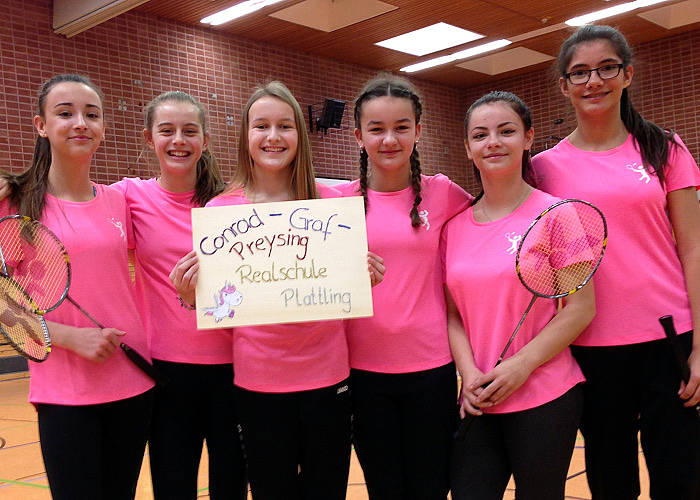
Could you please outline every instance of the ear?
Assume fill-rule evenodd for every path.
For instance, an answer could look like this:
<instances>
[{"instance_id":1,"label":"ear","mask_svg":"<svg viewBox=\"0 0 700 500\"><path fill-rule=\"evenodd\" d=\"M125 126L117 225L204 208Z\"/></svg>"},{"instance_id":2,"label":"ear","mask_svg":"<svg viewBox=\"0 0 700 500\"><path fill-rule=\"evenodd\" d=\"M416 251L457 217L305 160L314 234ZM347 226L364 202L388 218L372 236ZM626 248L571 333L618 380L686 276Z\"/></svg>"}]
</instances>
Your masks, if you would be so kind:
<instances>
[{"instance_id":1,"label":"ear","mask_svg":"<svg viewBox=\"0 0 700 500\"><path fill-rule=\"evenodd\" d=\"M209 132L205 132L204 134L204 138L202 147L202 151L204 151L208 149L209 144L210 140L210 136Z\"/></svg>"},{"instance_id":2,"label":"ear","mask_svg":"<svg viewBox=\"0 0 700 500\"><path fill-rule=\"evenodd\" d=\"M34 126L40 136L45 138L47 137L46 128L46 124L44 118L39 115L35 115L33 121Z\"/></svg>"},{"instance_id":3,"label":"ear","mask_svg":"<svg viewBox=\"0 0 700 500\"><path fill-rule=\"evenodd\" d=\"M468 159L473 160L473 158L469 145L467 138L464 140L464 144Z\"/></svg>"},{"instance_id":4,"label":"ear","mask_svg":"<svg viewBox=\"0 0 700 500\"><path fill-rule=\"evenodd\" d=\"M419 121L419 123L417 123L415 128L416 130L415 142L418 142L419 139L421 134L422 129L422 125Z\"/></svg>"},{"instance_id":5,"label":"ear","mask_svg":"<svg viewBox=\"0 0 700 500\"><path fill-rule=\"evenodd\" d=\"M634 72L634 69L632 65L628 65L627 67L623 68L624 73L623 74L623 87L626 88L631 84Z\"/></svg>"},{"instance_id":6,"label":"ear","mask_svg":"<svg viewBox=\"0 0 700 500\"><path fill-rule=\"evenodd\" d=\"M570 97L570 92L569 92L567 79L563 77L560 77L558 81L560 89L563 95L568 98Z\"/></svg>"},{"instance_id":7,"label":"ear","mask_svg":"<svg viewBox=\"0 0 700 500\"><path fill-rule=\"evenodd\" d=\"M530 150L532 147L534 140L534 128L530 128L525 134L525 150Z\"/></svg>"},{"instance_id":8,"label":"ear","mask_svg":"<svg viewBox=\"0 0 700 500\"><path fill-rule=\"evenodd\" d=\"M362 134L360 129L356 128L354 129L354 133L357 143L361 149L362 148L364 147L362 139Z\"/></svg>"},{"instance_id":9,"label":"ear","mask_svg":"<svg viewBox=\"0 0 700 500\"><path fill-rule=\"evenodd\" d=\"M144 128L142 132L143 134L144 139L148 147L154 151L155 147L153 140L152 134L150 130L146 128Z\"/></svg>"}]
</instances>

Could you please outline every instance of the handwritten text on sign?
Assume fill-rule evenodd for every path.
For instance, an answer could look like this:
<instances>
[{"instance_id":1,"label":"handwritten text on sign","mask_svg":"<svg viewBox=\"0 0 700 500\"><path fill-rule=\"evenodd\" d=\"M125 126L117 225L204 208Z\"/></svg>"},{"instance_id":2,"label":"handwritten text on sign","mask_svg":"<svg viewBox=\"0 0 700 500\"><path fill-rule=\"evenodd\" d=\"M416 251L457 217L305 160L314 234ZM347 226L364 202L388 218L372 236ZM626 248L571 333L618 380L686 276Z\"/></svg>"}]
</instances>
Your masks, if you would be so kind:
<instances>
[{"instance_id":1,"label":"handwritten text on sign","mask_svg":"<svg viewBox=\"0 0 700 500\"><path fill-rule=\"evenodd\" d=\"M192 209L193 242L200 264L197 288L197 326L201 329L372 316L371 286L367 266L367 245L363 202L361 197L351 197L268 203L263 203Z\"/></svg>"}]
</instances>

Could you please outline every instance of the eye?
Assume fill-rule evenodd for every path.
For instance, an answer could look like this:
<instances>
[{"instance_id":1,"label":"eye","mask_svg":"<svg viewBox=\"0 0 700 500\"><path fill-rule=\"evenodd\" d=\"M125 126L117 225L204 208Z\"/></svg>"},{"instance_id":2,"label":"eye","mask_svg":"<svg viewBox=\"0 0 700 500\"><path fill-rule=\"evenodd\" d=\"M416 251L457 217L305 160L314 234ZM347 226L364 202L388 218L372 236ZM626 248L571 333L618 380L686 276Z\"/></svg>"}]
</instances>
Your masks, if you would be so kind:
<instances>
[{"instance_id":1,"label":"eye","mask_svg":"<svg viewBox=\"0 0 700 500\"><path fill-rule=\"evenodd\" d=\"M87 116L92 119L99 119L100 117L99 113L93 112L92 113L88 113Z\"/></svg>"},{"instance_id":2,"label":"eye","mask_svg":"<svg viewBox=\"0 0 700 500\"><path fill-rule=\"evenodd\" d=\"M485 136L486 138L486 134L484 133L479 132L472 135L472 139L475 140L479 140L484 138Z\"/></svg>"},{"instance_id":3,"label":"eye","mask_svg":"<svg viewBox=\"0 0 700 500\"><path fill-rule=\"evenodd\" d=\"M197 129L187 129L183 132L187 135L190 136L195 136L199 134L199 130Z\"/></svg>"},{"instance_id":4,"label":"eye","mask_svg":"<svg viewBox=\"0 0 700 500\"><path fill-rule=\"evenodd\" d=\"M614 71L618 69L618 65L616 64L609 64L599 68L604 72L610 72Z\"/></svg>"},{"instance_id":5,"label":"eye","mask_svg":"<svg viewBox=\"0 0 700 500\"><path fill-rule=\"evenodd\" d=\"M590 70L584 70L580 69L582 70L577 70L570 72L570 75L574 77L583 77L588 75L589 71Z\"/></svg>"},{"instance_id":6,"label":"eye","mask_svg":"<svg viewBox=\"0 0 700 500\"><path fill-rule=\"evenodd\" d=\"M72 113L68 111L60 111L59 113L58 111L58 116L63 118L67 118L72 116Z\"/></svg>"},{"instance_id":7,"label":"eye","mask_svg":"<svg viewBox=\"0 0 700 500\"><path fill-rule=\"evenodd\" d=\"M169 135L172 133L172 129L168 128L162 128L158 130L158 133L165 135Z\"/></svg>"},{"instance_id":8,"label":"eye","mask_svg":"<svg viewBox=\"0 0 700 500\"><path fill-rule=\"evenodd\" d=\"M508 128L502 130L501 133L505 135L511 135L515 133L516 132L515 129Z\"/></svg>"}]
</instances>

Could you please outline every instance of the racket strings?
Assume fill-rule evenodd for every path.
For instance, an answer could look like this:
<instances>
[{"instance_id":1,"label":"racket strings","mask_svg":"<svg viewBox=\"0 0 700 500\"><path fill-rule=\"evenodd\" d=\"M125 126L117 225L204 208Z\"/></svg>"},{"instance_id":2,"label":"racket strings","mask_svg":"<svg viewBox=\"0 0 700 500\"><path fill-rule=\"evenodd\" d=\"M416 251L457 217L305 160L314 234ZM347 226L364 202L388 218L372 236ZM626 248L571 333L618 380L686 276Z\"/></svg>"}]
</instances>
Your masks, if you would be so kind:
<instances>
[{"instance_id":1,"label":"racket strings","mask_svg":"<svg viewBox=\"0 0 700 500\"><path fill-rule=\"evenodd\" d=\"M587 283L600 262L606 243L606 229L603 217L595 207L583 202L569 201L556 206L537 219L523 239L518 254L517 269L518 275L525 286L536 295L551 298L566 296L579 289Z\"/></svg>"},{"instance_id":2,"label":"racket strings","mask_svg":"<svg viewBox=\"0 0 700 500\"><path fill-rule=\"evenodd\" d=\"M30 302L19 302L20 305L29 311L42 313L56 307L64 299L70 278L70 269L67 256L62 245L55 237L33 221L18 217L3 220L0 235L0 248L2 249L3 271L32 298Z\"/></svg>"},{"instance_id":3,"label":"racket strings","mask_svg":"<svg viewBox=\"0 0 700 500\"><path fill-rule=\"evenodd\" d=\"M50 344L47 327L43 319L39 316L28 312L16 302L20 294L12 291L14 287L4 286L0 291L0 329L10 343L29 358L35 361L42 361L46 359L50 350ZM8 281L4 279L0 281Z\"/></svg>"}]
</instances>

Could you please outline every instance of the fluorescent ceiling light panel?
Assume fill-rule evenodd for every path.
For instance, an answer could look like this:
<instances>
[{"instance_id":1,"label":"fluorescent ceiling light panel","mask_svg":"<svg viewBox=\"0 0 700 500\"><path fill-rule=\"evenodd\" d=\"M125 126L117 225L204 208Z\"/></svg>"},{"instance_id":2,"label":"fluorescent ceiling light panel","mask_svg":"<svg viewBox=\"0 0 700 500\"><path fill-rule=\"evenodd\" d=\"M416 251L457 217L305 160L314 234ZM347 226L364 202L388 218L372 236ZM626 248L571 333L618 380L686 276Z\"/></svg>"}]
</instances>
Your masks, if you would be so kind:
<instances>
[{"instance_id":1,"label":"fluorescent ceiling light panel","mask_svg":"<svg viewBox=\"0 0 700 500\"><path fill-rule=\"evenodd\" d=\"M621 4L605 9L569 19L565 23L570 26L580 26L591 23L597 20L621 14L630 11L668 1L669 0L638 0Z\"/></svg>"},{"instance_id":2,"label":"fluorescent ceiling light panel","mask_svg":"<svg viewBox=\"0 0 700 500\"><path fill-rule=\"evenodd\" d=\"M200 20L202 24L219 25L252 13L265 7L281 2L282 0L246 0L231 7L215 13Z\"/></svg>"},{"instance_id":3,"label":"fluorescent ceiling light panel","mask_svg":"<svg viewBox=\"0 0 700 500\"><path fill-rule=\"evenodd\" d=\"M376 43L375 45L410 54L420 56L428 54L452 47L470 42L485 37L483 35L441 22L436 24L429 26L382 41Z\"/></svg>"},{"instance_id":4,"label":"fluorescent ceiling light panel","mask_svg":"<svg viewBox=\"0 0 700 500\"><path fill-rule=\"evenodd\" d=\"M439 57L401 68L400 71L407 72L414 72L423 70L432 67L449 63L458 60L463 59L494 50L496 50L512 43L509 40L503 39L498 40L467 49L448 55Z\"/></svg>"}]
</instances>

